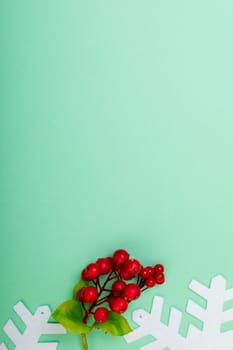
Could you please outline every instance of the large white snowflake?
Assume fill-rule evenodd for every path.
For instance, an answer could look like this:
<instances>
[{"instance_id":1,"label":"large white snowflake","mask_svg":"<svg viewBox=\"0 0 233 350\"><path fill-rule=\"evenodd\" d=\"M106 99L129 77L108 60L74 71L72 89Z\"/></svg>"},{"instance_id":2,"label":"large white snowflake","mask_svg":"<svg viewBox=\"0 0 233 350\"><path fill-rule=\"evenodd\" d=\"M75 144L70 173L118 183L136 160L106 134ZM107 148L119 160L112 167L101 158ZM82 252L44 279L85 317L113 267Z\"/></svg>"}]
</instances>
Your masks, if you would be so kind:
<instances>
[{"instance_id":1,"label":"large white snowflake","mask_svg":"<svg viewBox=\"0 0 233 350\"><path fill-rule=\"evenodd\" d=\"M25 324L26 327L24 332L22 334L18 329L14 323L10 319L6 324L3 329L4 331L14 344L15 346L15 350L56 350L58 343L56 342L39 342L41 335L46 334L61 334L66 333L65 329L61 325L54 323L48 323L51 313L49 307L45 305L37 308L35 314L31 314L31 313L22 302L18 302L14 307L14 310L22 320ZM0 350L7 350L7 347L3 342L0 346Z\"/></svg>"},{"instance_id":2,"label":"large white snowflake","mask_svg":"<svg viewBox=\"0 0 233 350\"><path fill-rule=\"evenodd\" d=\"M189 288L194 292L202 297L206 302L206 308L203 308L190 299L186 308L186 312L203 322L203 330L198 329L194 325L190 325L186 336L182 336L179 332L182 317L182 313L175 308L171 308L169 320L168 324L162 323L161 318L164 300L162 297L154 296L152 308L150 313L140 309L133 312L133 320L140 326L125 336L125 340L130 343L149 335L153 336L155 340L148 344L141 347L140 350L161 350L165 349L176 350L233 350L233 330L222 332L221 327L225 322L233 321L233 307L224 311L224 304L228 301L233 300L233 289L226 289L226 281L223 276L219 275L211 279L212 280L209 288L194 280L190 283Z\"/></svg>"}]
</instances>

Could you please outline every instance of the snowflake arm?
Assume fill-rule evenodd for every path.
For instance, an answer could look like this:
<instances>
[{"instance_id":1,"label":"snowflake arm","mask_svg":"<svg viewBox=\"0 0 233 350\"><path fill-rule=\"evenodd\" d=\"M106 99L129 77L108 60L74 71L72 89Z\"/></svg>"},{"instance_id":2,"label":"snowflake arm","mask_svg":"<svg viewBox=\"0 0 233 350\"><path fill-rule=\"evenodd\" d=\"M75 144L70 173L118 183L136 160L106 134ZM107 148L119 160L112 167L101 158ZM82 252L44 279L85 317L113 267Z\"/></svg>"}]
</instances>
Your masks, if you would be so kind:
<instances>
[{"instance_id":1,"label":"snowflake arm","mask_svg":"<svg viewBox=\"0 0 233 350\"><path fill-rule=\"evenodd\" d=\"M164 300L160 297L154 297L151 312L150 314L142 310L137 310L133 312L133 320L140 326L130 333L125 336L125 341L130 342L135 341L147 335L151 335L157 339L150 344L146 345L141 348L143 350L161 350L165 348L165 347L169 347L171 342L175 340L176 346L173 350L179 350L183 347L185 339L178 333L180 325L182 315L180 311L174 308L171 308L170 317L168 325L161 322L161 318Z\"/></svg>"},{"instance_id":2,"label":"snowflake arm","mask_svg":"<svg viewBox=\"0 0 233 350\"><path fill-rule=\"evenodd\" d=\"M233 319L233 309L223 311L223 305L229 298L232 294L232 289L226 291L226 280L221 276L217 276L212 279L211 283L210 288L205 287L198 282L194 280L191 282L189 288L197 294L207 301L207 305L206 309L202 308L191 300L188 303L187 308L187 312L203 322L203 330L206 334L215 332L219 333L222 324Z\"/></svg>"},{"instance_id":3,"label":"snowflake arm","mask_svg":"<svg viewBox=\"0 0 233 350\"><path fill-rule=\"evenodd\" d=\"M179 332L182 316L180 311L174 308L171 308L168 325L164 324L161 320L163 305L163 298L159 297L154 297L152 309L150 313L143 310L137 310L133 312L133 320L140 326L125 336L125 340L129 343L137 340L149 335L153 336L155 340L148 344L141 347L141 350L162 350L165 348L172 350L217 350L221 349L228 350L233 350L233 329L223 332L221 328L223 324L233 320L233 307L224 311L224 304L228 301L233 299L233 288L226 290L226 281L224 277L220 275L212 278L210 288L194 280L190 283L189 288L206 301L206 307L202 307L192 300L188 301L186 312L202 322L203 327L200 329L191 324L189 325L187 335L183 337Z\"/></svg>"},{"instance_id":4,"label":"snowflake arm","mask_svg":"<svg viewBox=\"0 0 233 350\"><path fill-rule=\"evenodd\" d=\"M21 301L14 306L14 310L22 320L25 324L26 327L23 333L20 332L12 320L9 320L4 327L3 330L15 345L15 350L56 350L58 343L56 342L52 342L48 343L44 342L40 342L40 338L42 334L62 334L66 333L65 329L61 325L53 323L48 323L51 313L51 312L48 306L42 306L36 309L35 315L31 313ZM4 343L0 345L0 350L8 350Z\"/></svg>"},{"instance_id":5,"label":"snowflake arm","mask_svg":"<svg viewBox=\"0 0 233 350\"><path fill-rule=\"evenodd\" d=\"M198 282L194 280L191 282L189 288L204 299L206 300L207 304L206 310L199 306L191 300L189 301L186 309L189 314L203 322L203 331L195 331L193 326L190 326L187 336L189 340L196 344L197 347L203 344L209 344L211 339L213 349L223 348L224 349L232 349L233 339L233 330L221 333L221 326L226 322L233 320L233 309L223 310L224 303L233 298L233 289L226 289L226 279L220 275L213 278L209 288L205 287ZM200 336L196 336L198 332Z\"/></svg>"},{"instance_id":6,"label":"snowflake arm","mask_svg":"<svg viewBox=\"0 0 233 350\"><path fill-rule=\"evenodd\" d=\"M14 324L10 319L6 324L3 329L4 331L7 335L12 341L15 345L16 344L21 341L20 340L22 335L21 334Z\"/></svg>"},{"instance_id":7,"label":"snowflake arm","mask_svg":"<svg viewBox=\"0 0 233 350\"><path fill-rule=\"evenodd\" d=\"M13 308L14 310L22 320L25 324L26 325L31 324L29 323L33 320L33 316L30 312L22 302L18 302Z\"/></svg>"}]
</instances>

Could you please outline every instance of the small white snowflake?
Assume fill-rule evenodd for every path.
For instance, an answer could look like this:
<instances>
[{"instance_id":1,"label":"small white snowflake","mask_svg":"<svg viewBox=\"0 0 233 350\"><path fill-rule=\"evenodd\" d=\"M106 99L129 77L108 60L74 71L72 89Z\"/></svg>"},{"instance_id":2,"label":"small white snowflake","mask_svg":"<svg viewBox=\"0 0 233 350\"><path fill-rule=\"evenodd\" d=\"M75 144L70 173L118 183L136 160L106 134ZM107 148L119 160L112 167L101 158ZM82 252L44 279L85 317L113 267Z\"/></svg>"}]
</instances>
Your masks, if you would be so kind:
<instances>
[{"instance_id":1,"label":"small white snowflake","mask_svg":"<svg viewBox=\"0 0 233 350\"><path fill-rule=\"evenodd\" d=\"M25 324L26 327L23 333L20 332L12 320L9 320L4 327L3 330L15 345L15 350L56 350L58 343L56 342L39 342L41 335L48 334L62 334L66 333L65 329L61 325L54 323L48 323L49 319L51 315L51 312L48 306L42 306L37 308L35 314L31 314L30 312L22 302L18 302L14 307L14 310L22 320ZM0 346L0 350L7 350L6 346L3 342Z\"/></svg>"},{"instance_id":2,"label":"small white snowflake","mask_svg":"<svg viewBox=\"0 0 233 350\"><path fill-rule=\"evenodd\" d=\"M133 320L140 326L124 337L128 343L138 340L148 335L152 335L156 339L150 343L141 347L140 350L161 350L169 348L171 350L221 350L219 349L229 350L233 350L233 330L221 332L221 326L225 323L233 320L233 308L224 311L223 308L226 302L233 299L233 289L226 289L226 280L220 275L213 278L209 288L194 280L190 283L189 288L194 292L206 300L207 304L205 309L200 306L190 299L187 305L186 312L203 322L203 329L201 330L190 324L186 337L182 336L179 332L182 317L182 313L175 308L171 308L169 320L167 325L162 322L161 318L164 300L162 297L154 296L152 308L150 313L140 309L133 312Z\"/></svg>"}]
</instances>

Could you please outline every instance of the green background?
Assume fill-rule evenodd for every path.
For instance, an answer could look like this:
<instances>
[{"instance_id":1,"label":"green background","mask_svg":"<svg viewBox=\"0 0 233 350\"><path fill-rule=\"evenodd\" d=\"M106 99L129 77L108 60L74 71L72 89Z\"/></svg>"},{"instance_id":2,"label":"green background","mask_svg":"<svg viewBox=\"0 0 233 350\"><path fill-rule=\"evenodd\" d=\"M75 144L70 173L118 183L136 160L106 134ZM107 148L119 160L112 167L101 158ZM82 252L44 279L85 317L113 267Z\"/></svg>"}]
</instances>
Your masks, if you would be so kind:
<instances>
[{"instance_id":1,"label":"green background","mask_svg":"<svg viewBox=\"0 0 233 350\"><path fill-rule=\"evenodd\" d=\"M132 325L131 312L139 306L149 310L153 295L158 294L166 297L164 320L168 318L169 305L175 305L183 311L189 294L187 287L191 279L195 278L207 284L212 276L221 273L229 279L229 286L233 281L233 218L232 214L233 202L233 100L232 96L233 74L232 20L233 4L231 0L177 0L173 1L101 0L40 0L2 1L0 5L1 27L1 118L0 139L1 177L0 186L1 224L0 272L1 278L0 329L10 317L17 319L11 308L19 300L23 300L33 312L40 304L48 304L54 309L61 301L70 297L70 292L85 264L101 256L107 256L118 248L128 249L132 256L147 264L161 262L166 265L167 284L144 293L143 297L131 305L126 315ZM123 338L113 338L96 331L89 338L90 349L137 349L149 339L127 345ZM60 340L59 350L81 349L78 336L70 335L50 337ZM182 327L184 332L190 318L185 315ZM0 331L0 338L12 347L6 336Z\"/></svg>"}]
</instances>

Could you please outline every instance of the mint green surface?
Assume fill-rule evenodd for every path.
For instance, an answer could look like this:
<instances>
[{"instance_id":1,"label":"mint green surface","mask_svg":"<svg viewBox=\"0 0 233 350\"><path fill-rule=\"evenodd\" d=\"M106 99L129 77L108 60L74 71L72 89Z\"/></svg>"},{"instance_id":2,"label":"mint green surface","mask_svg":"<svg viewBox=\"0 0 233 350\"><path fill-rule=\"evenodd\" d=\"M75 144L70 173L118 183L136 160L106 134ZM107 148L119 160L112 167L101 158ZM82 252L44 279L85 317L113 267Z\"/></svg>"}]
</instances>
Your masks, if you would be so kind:
<instances>
[{"instance_id":1,"label":"mint green surface","mask_svg":"<svg viewBox=\"0 0 233 350\"><path fill-rule=\"evenodd\" d=\"M13 304L22 299L33 312L39 305L49 304L53 309L62 301L68 298L82 268L89 262L112 253L117 248L125 248L145 264L160 262L165 263L167 281L165 285L146 292L139 300L131 304L126 316L133 326L130 313L139 306L149 310L153 295L158 294L166 297L164 320L168 319L168 309L171 304L184 310L189 293L187 287L191 279L195 278L207 284L212 276L221 273L233 284L233 163L232 159L233 143L233 44L233 2L229 0L164 1L110 0L67 0L26 0L16 1L2 0L0 5L1 67L1 107L0 150L1 171L0 270L1 281L0 296L0 341L6 341L13 348L1 329L10 317L17 319L12 310ZM90 350L138 349L146 340L127 345L123 338L114 338L97 331L89 336ZM50 337L60 341L59 350L82 349L78 335Z\"/></svg>"}]
</instances>

